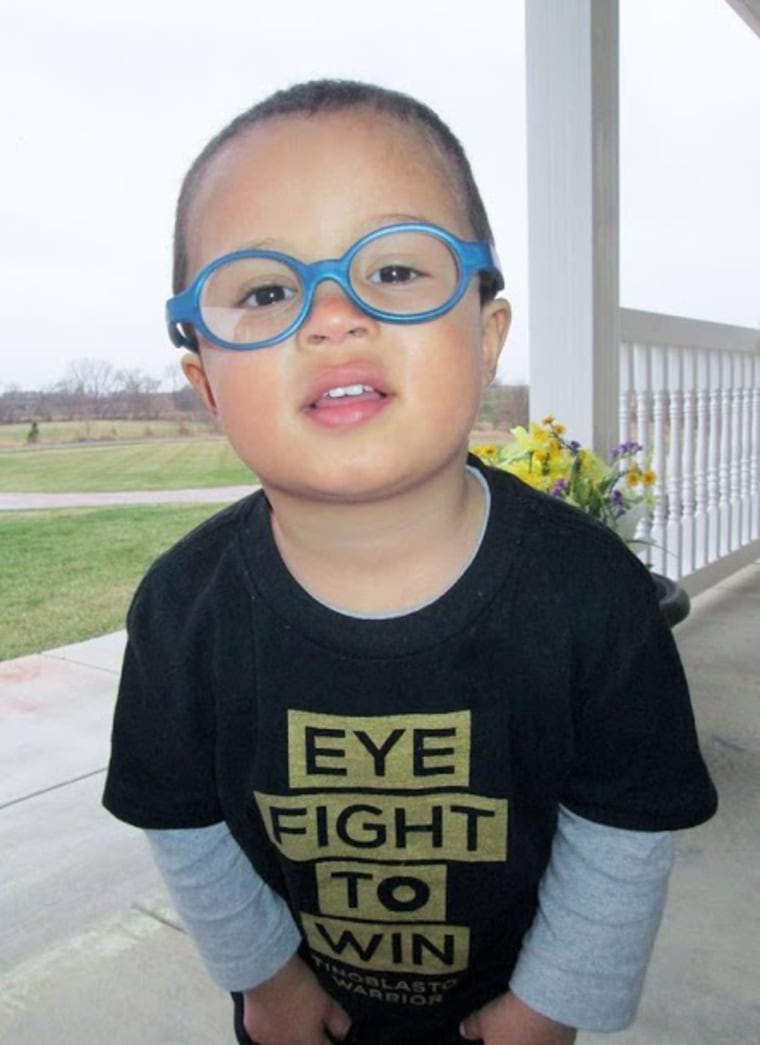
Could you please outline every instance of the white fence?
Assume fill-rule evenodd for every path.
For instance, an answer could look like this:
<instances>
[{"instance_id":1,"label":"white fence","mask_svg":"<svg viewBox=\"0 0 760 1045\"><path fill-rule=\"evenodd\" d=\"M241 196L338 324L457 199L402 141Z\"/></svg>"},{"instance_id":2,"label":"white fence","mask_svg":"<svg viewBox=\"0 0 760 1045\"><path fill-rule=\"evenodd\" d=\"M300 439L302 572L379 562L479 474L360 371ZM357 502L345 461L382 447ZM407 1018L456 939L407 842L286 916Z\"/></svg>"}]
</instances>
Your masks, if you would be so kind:
<instances>
[{"instance_id":1,"label":"white fence","mask_svg":"<svg viewBox=\"0 0 760 1045\"><path fill-rule=\"evenodd\" d=\"M643 456L657 473L655 510L642 535L652 540L647 556L656 570L682 582L691 594L698 593L740 567L760 557L760 331L652 313L622 309L621 322L619 433L621 442L636 441L644 446Z\"/></svg>"}]
</instances>

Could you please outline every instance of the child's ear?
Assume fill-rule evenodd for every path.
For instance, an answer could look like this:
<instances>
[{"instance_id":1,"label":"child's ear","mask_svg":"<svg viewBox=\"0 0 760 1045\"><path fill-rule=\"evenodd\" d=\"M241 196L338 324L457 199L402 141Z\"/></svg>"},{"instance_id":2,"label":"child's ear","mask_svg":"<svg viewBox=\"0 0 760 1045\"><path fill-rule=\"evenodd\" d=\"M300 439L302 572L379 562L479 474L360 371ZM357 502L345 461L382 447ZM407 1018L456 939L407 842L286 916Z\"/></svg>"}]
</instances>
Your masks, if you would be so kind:
<instances>
[{"instance_id":1,"label":"child's ear","mask_svg":"<svg viewBox=\"0 0 760 1045\"><path fill-rule=\"evenodd\" d=\"M216 416L218 412L214 396L199 353L189 352L184 355L181 360L181 366L185 376L212 415Z\"/></svg>"},{"instance_id":2,"label":"child's ear","mask_svg":"<svg viewBox=\"0 0 760 1045\"><path fill-rule=\"evenodd\" d=\"M502 298L498 298L482 306L482 347L484 363L484 386L490 384L494 379L500 355L508 334L511 322L511 307L508 301Z\"/></svg>"}]
</instances>

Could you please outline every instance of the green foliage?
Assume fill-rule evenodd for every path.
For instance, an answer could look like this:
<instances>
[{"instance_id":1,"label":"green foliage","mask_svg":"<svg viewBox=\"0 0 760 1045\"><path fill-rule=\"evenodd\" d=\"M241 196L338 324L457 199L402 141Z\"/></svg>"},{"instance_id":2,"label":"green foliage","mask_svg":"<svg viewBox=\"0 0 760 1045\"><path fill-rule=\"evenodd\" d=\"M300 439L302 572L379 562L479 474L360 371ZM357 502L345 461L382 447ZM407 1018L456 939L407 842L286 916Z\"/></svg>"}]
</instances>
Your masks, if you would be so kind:
<instances>
[{"instance_id":1,"label":"green foliage","mask_svg":"<svg viewBox=\"0 0 760 1045\"><path fill-rule=\"evenodd\" d=\"M219 505L162 506L0 513L0 602L3 608L3 622L0 631L0 661L75 642L123 628L129 600L147 566L186 532L219 509Z\"/></svg>"}]
</instances>

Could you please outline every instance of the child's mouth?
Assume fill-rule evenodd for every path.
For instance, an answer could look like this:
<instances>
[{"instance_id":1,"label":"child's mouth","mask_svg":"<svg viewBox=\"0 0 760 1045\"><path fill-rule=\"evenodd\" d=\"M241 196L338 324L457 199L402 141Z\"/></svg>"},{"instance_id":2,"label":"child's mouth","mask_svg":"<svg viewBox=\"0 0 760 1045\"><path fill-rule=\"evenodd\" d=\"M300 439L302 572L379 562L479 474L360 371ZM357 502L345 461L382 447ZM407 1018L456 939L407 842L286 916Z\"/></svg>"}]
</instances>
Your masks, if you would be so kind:
<instances>
[{"instance_id":1,"label":"child's mouth","mask_svg":"<svg viewBox=\"0 0 760 1045\"><path fill-rule=\"evenodd\" d=\"M308 407L309 417L323 426L332 428L353 426L370 420L383 410L387 395L370 384L356 383L329 387Z\"/></svg>"}]
</instances>

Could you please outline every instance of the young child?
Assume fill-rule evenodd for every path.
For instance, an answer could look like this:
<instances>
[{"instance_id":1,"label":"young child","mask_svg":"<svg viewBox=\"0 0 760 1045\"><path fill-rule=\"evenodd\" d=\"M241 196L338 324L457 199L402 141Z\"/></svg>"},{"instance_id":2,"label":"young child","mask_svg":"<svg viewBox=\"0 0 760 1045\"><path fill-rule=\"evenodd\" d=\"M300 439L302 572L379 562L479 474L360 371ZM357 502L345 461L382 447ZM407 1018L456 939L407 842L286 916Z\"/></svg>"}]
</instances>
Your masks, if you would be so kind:
<instances>
[{"instance_id":1,"label":"young child","mask_svg":"<svg viewBox=\"0 0 760 1045\"><path fill-rule=\"evenodd\" d=\"M717 799L700 755L682 669L648 572L614 534L572 509L468 457L468 438L483 387L492 379L511 318L488 221L462 147L434 112L408 97L369 85L321 80L279 92L236 119L205 148L185 179L177 213L175 295L167 307L171 338L186 349L185 373L263 489L211 518L155 563L134 596L104 803L115 815L146 830L159 868L214 980L234 995L238 1043L317 1045L341 1039L367 1045L448 1045L465 1039L493 1045L567 1045L578 1027L612 1031L632 1021L661 912L671 860L669 832L710 818Z\"/></svg>"}]
</instances>

